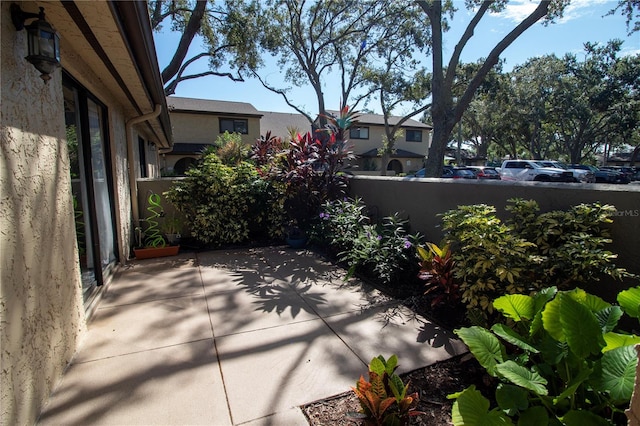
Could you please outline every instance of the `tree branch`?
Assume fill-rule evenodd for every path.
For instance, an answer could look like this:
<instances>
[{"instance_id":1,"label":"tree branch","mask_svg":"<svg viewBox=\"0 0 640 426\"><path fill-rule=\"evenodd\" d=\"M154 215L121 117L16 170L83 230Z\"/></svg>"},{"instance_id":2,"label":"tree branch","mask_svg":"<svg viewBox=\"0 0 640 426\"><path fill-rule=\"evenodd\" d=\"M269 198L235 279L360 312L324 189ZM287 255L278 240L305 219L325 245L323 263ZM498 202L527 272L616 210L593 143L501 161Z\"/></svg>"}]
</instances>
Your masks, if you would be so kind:
<instances>
[{"instance_id":1,"label":"tree branch","mask_svg":"<svg viewBox=\"0 0 640 426\"><path fill-rule=\"evenodd\" d=\"M259 74L252 70L252 74L259 80L262 86L274 93L281 95L285 101L287 105L294 109L304 116L308 120L311 125L313 124L314 120L309 114L291 102L288 97L285 90L279 89L274 88L270 86L261 78Z\"/></svg>"},{"instance_id":2,"label":"tree branch","mask_svg":"<svg viewBox=\"0 0 640 426\"><path fill-rule=\"evenodd\" d=\"M198 78L211 75L223 77L227 77L233 81L238 82L244 82L245 80L240 76L235 76L230 73L223 73L212 71L207 71L205 72L186 76L182 76L176 77L172 82L168 83L164 90L166 96L174 94L176 88L179 83L186 80Z\"/></svg>"},{"instance_id":3,"label":"tree branch","mask_svg":"<svg viewBox=\"0 0 640 426\"><path fill-rule=\"evenodd\" d=\"M177 49L172 59L165 69L162 72L162 78L164 82L168 81L176 75L179 70L182 63L188 52L189 47L193 39L201 27L201 23L205 10L207 4L207 0L197 0L195 8L192 12L186 27L182 35Z\"/></svg>"}]
</instances>

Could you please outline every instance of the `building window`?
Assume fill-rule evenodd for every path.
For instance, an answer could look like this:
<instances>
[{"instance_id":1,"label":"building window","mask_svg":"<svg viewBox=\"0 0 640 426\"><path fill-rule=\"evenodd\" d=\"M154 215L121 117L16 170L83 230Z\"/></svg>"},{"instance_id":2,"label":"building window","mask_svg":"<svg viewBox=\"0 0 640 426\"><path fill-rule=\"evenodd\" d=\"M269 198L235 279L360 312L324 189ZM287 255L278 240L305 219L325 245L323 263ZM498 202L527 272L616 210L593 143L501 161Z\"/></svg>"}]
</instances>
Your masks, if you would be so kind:
<instances>
[{"instance_id":1,"label":"building window","mask_svg":"<svg viewBox=\"0 0 640 426\"><path fill-rule=\"evenodd\" d=\"M353 139L369 139L369 128L367 127L355 127L350 129L350 138Z\"/></svg>"},{"instance_id":2,"label":"building window","mask_svg":"<svg viewBox=\"0 0 640 426\"><path fill-rule=\"evenodd\" d=\"M248 121L245 119L240 119L220 118L220 133L224 133L226 131L232 133L248 134Z\"/></svg>"},{"instance_id":3,"label":"building window","mask_svg":"<svg viewBox=\"0 0 640 426\"><path fill-rule=\"evenodd\" d=\"M409 142L422 142L422 131L420 130L406 130L406 141Z\"/></svg>"}]
</instances>

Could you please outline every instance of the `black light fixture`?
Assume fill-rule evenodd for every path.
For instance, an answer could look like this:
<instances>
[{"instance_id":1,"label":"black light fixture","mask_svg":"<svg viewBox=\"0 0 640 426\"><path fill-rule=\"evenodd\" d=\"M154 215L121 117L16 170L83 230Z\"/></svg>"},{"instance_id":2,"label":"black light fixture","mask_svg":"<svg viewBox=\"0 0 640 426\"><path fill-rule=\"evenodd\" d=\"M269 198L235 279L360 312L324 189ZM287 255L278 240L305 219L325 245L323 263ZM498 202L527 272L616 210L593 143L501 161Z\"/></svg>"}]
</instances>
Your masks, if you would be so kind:
<instances>
[{"instance_id":1,"label":"black light fixture","mask_svg":"<svg viewBox=\"0 0 640 426\"><path fill-rule=\"evenodd\" d=\"M45 19L44 8L40 7L40 13L23 12L17 4L13 3L11 6L11 17L16 30L19 31L26 28L28 37L28 55L26 59L35 66L37 70L41 72L41 77L46 84L50 78L50 74L60 65L60 39L58 34L55 30ZM38 18L26 27L25 28L25 20Z\"/></svg>"}]
</instances>

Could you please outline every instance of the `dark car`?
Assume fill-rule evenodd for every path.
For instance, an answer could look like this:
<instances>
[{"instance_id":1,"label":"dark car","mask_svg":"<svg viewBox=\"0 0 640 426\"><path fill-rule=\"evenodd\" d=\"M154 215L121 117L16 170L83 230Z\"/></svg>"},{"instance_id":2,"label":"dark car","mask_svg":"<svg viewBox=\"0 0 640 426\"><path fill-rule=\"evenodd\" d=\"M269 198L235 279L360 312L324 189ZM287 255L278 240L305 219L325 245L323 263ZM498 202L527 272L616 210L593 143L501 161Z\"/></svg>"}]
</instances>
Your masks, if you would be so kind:
<instances>
[{"instance_id":1,"label":"dark car","mask_svg":"<svg viewBox=\"0 0 640 426\"><path fill-rule=\"evenodd\" d=\"M601 167L601 169L602 170L614 171L622 174L629 178L630 182L633 179L635 172L634 168L630 167L620 166L605 166Z\"/></svg>"},{"instance_id":2,"label":"dark car","mask_svg":"<svg viewBox=\"0 0 640 426\"><path fill-rule=\"evenodd\" d=\"M608 169L600 169L596 166L576 164L573 164L569 167L576 169L591 170L595 175L596 183L624 184L628 184L630 181L629 177L624 174L614 170Z\"/></svg>"},{"instance_id":3,"label":"dark car","mask_svg":"<svg viewBox=\"0 0 640 426\"><path fill-rule=\"evenodd\" d=\"M442 178L463 179L478 179L476 175L473 171L468 168L464 167L453 167L449 168L444 168L443 171Z\"/></svg>"},{"instance_id":4,"label":"dark car","mask_svg":"<svg viewBox=\"0 0 640 426\"><path fill-rule=\"evenodd\" d=\"M475 174L478 179L485 179L500 180L501 176L494 167L482 166L468 166L467 168Z\"/></svg>"},{"instance_id":5,"label":"dark car","mask_svg":"<svg viewBox=\"0 0 640 426\"><path fill-rule=\"evenodd\" d=\"M443 171L441 178L466 179L477 179L476 175L469 169L464 167L460 167L444 166ZM414 173L411 177L425 177L425 169L423 168Z\"/></svg>"}]
</instances>

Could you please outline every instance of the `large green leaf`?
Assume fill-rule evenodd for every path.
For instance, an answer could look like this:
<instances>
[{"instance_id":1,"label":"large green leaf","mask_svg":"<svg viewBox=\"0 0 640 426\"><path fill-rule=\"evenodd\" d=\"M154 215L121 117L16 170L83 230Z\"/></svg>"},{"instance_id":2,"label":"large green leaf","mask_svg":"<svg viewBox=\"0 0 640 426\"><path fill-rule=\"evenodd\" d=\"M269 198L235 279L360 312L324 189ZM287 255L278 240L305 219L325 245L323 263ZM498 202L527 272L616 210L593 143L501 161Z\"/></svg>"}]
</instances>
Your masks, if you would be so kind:
<instances>
[{"instance_id":1,"label":"large green leaf","mask_svg":"<svg viewBox=\"0 0 640 426\"><path fill-rule=\"evenodd\" d=\"M598 354L606 344L604 340L602 331L596 318L589 308L565 294L560 294L561 303L560 322L569 347L574 354L581 358L585 358L591 354Z\"/></svg>"},{"instance_id":2,"label":"large green leaf","mask_svg":"<svg viewBox=\"0 0 640 426\"><path fill-rule=\"evenodd\" d=\"M494 333L506 341L526 351L535 353L539 353L539 350L528 343L522 336L512 329L503 324L495 324L491 329Z\"/></svg>"},{"instance_id":3,"label":"large green leaf","mask_svg":"<svg viewBox=\"0 0 640 426\"><path fill-rule=\"evenodd\" d=\"M640 318L640 286L621 291L617 296L617 300L620 305L627 314L635 318Z\"/></svg>"},{"instance_id":4,"label":"large green leaf","mask_svg":"<svg viewBox=\"0 0 640 426\"><path fill-rule=\"evenodd\" d=\"M604 334L614 330L619 320L623 313L622 309L618 306L609 306L599 311L595 312L596 317Z\"/></svg>"},{"instance_id":5,"label":"large green leaf","mask_svg":"<svg viewBox=\"0 0 640 426\"><path fill-rule=\"evenodd\" d=\"M538 395L547 395L548 391L546 387L547 381L546 379L536 372L531 371L513 361L509 360L501 364L496 365L496 369L498 373L507 379L512 383L516 385L532 391L533 392Z\"/></svg>"},{"instance_id":6,"label":"large green leaf","mask_svg":"<svg viewBox=\"0 0 640 426\"><path fill-rule=\"evenodd\" d=\"M489 402L473 385L457 394L457 398L452 407L452 421L455 426L501 426L513 424L509 418L504 414L494 409L489 412Z\"/></svg>"},{"instance_id":7,"label":"large green leaf","mask_svg":"<svg viewBox=\"0 0 640 426\"><path fill-rule=\"evenodd\" d=\"M604 335L606 346L602 350L603 353L623 346L634 345L640 343L640 336L624 334L617 333L613 332L609 332Z\"/></svg>"},{"instance_id":8,"label":"large green leaf","mask_svg":"<svg viewBox=\"0 0 640 426\"><path fill-rule=\"evenodd\" d=\"M561 297L557 297L547 303L542 312L542 320L544 329L547 331L552 338L560 342L565 342L566 338L560 321L561 303Z\"/></svg>"},{"instance_id":9,"label":"large green leaf","mask_svg":"<svg viewBox=\"0 0 640 426\"><path fill-rule=\"evenodd\" d=\"M521 413L520 417L518 421L518 426L547 426L549 422L549 419L547 411L544 407L540 406L534 406Z\"/></svg>"},{"instance_id":10,"label":"large green leaf","mask_svg":"<svg viewBox=\"0 0 640 426\"><path fill-rule=\"evenodd\" d=\"M584 292L583 290L579 289L583 294L579 299L574 299L589 308L594 313L602 310L608 307L611 307L612 305L608 303L601 298L592 294Z\"/></svg>"},{"instance_id":11,"label":"large green leaf","mask_svg":"<svg viewBox=\"0 0 640 426\"><path fill-rule=\"evenodd\" d=\"M557 292L557 287L549 287L541 290L533 296L534 300L534 305L535 315L530 327L530 336L535 336L543 326L542 319L542 313L543 309L548 302L554 298Z\"/></svg>"},{"instance_id":12,"label":"large green leaf","mask_svg":"<svg viewBox=\"0 0 640 426\"><path fill-rule=\"evenodd\" d=\"M522 319L532 320L535 314L535 303L533 298L527 295L515 294L502 296L494 300L493 304L494 308L502 312L507 317L512 319L517 322L524 320Z\"/></svg>"},{"instance_id":13,"label":"large green leaf","mask_svg":"<svg viewBox=\"0 0 640 426\"><path fill-rule=\"evenodd\" d=\"M571 410L564 415L562 419L564 424L567 426L610 426L610 423L605 419L595 414L588 411L578 410Z\"/></svg>"},{"instance_id":14,"label":"large green leaf","mask_svg":"<svg viewBox=\"0 0 640 426\"><path fill-rule=\"evenodd\" d=\"M633 346L624 346L608 351L602 355L602 357L593 374L594 380L593 387L602 392L608 392L614 401L625 402L630 400L633 391L636 369L638 361L637 355Z\"/></svg>"},{"instance_id":15,"label":"large green leaf","mask_svg":"<svg viewBox=\"0 0 640 426\"><path fill-rule=\"evenodd\" d=\"M496 390L496 401L501 410L505 412L508 416L513 416L525 410L529 407L529 398L528 400L529 392L525 389L517 386L506 384L499 384Z\"/></svg>"},{"instance_id":16,"label":"large green leaf","mask_svg":"<svg viewBox=\"0 0 640 426\"><path fill-rule=\"evenodd\" d=\"M476 326L455 330L455 332L469 348L480 364L486 369L489 374L495 376L495 368L498 363L504 362L504 355L505 351L504 347L494 335L484 328Z\"/></svg>"}]
</instances>

